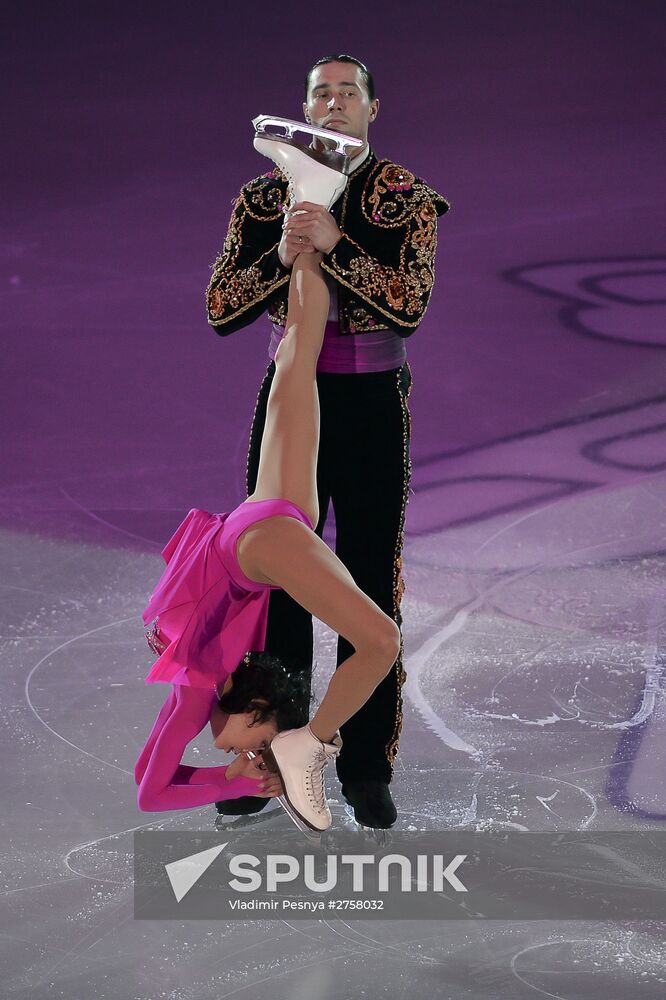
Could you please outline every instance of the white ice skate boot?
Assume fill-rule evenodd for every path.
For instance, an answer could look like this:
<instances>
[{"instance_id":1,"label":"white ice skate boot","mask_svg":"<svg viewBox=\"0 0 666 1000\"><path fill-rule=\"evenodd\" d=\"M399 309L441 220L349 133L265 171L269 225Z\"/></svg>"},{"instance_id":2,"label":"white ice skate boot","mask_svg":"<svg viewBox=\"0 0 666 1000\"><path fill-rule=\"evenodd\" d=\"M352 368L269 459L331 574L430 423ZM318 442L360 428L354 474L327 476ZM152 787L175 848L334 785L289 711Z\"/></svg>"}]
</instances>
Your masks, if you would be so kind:
<instances>
[{"instance_id":1,"label":"white ice skate boot","mask_svg":"<svg viewBox=\"0 0 666 1000\"><path fill-rule=\"evenodd\" d=\"M298 201L310 201L330 209L346 186L352 158L343 151L350 146L356 148L363 146L362 140L328 129L324 129L282 118L260 115L251 121L255 128L254 148L274 161L289 179L289 206ZM331 140L335 145L335 149L318 149L294 139L293 134L298 131L321 140ZM282 133L265 131L269 127L280 128Z\"/></svg>"},{"instance_id":2,"label":"white ice skate boot","mask_svg":"<svg viewBox=\"0 0 666 1000\"><path fill-rule=\"evenodd\" d=\"M285 795L283 794L275 797L277 801L297 827L306 837L314 842L320 842L320 830L313 831L300 817L296 815L287 801ZM257 756L253 751L246 751L246 754L251 760ZM264 761L263 766L268 770Z\"/></svg>"},{"instance_id":3,"label":"white ice skate boot","mask_svg":"<svg viewBox=\"0 0 666 1000\"><path fill-rule=\"evenodd\" d=\"M319 831L327 829L332 824L332 817L326 801L324 770L328 762L336 758L342 747L342 738L337 734L332 743L324 743L315 736L309 724L304 727L280 732L273 739L268 750L263 751L263 759L270 771L279 774L285 790L283 806L300 829L300 823L305 823L310 829Z\"/></svg>"}]
</instances>

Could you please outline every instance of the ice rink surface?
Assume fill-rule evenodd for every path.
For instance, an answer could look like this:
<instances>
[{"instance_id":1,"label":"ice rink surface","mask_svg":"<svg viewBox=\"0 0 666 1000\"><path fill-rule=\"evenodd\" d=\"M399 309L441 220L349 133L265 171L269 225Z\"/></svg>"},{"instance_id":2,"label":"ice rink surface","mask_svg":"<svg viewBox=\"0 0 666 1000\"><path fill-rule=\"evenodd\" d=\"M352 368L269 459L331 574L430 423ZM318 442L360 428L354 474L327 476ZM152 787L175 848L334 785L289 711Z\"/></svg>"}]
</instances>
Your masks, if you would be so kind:
<instances>
[{"instance_id":1,"label":"ice rink surface","mask_svg":"<svg viewBox=\"0 0 666 1000\"><path fill-rule=\"evenodd\" d=\"M278 81L270 74L280 20L268 5L229 14L162 4L160 16L72 4L69 23L44 6L36 20L16 11L5 57L15 84L8 119L11 200L2 237L3 461L0 470L3 816L2 863L2 996L10 1000L219 1000L229 997L257 1000L410 1000L419 994L450 1000L618 1000L666 996L665 923L463 921L135 921L132 912L132 833L138 829L215 830L215 807L153 815L138 812L132 768L167 689L142 683L151 663L139 616L161 569L160 548L191 506L224 512L243 500L247 436L268 350L266 319L222 341L205 324L202 295L239 185L265 168L251 148L250 116L266 112L299 116L304 63L332 49L349 49L372 65L384 103L372 147L417 171L452 202L452 211L440 221L437 284L425 321L410 342L413 473L404 548L405 712L393 789L400 830L594 831L662 829L666 820L666 307L663 178L663 6L649 3L523 4L451 9L444 41L424 12L411 14L410 31L422 58L414 66L390 17L353 35L329 29L320 10L298 29ZM315 690L321 696L334 664L334 635L317 622ZM289 819L272 803L259 816L221 825L239 839L254 824L282 829ZM250 34L259 14L272 29L258 41L252 74L236 38ZM332 772L327 785L335 824L354 826ZM204 735L187 750L189 763L224 763ZM224 157L225 145L245 136L243 156ZM395 62L409 70L404 88L392 72ZM333 510L324 539L336 544ZM236 89L223 98L224 68Z\"/></svg>"}]
</instances>

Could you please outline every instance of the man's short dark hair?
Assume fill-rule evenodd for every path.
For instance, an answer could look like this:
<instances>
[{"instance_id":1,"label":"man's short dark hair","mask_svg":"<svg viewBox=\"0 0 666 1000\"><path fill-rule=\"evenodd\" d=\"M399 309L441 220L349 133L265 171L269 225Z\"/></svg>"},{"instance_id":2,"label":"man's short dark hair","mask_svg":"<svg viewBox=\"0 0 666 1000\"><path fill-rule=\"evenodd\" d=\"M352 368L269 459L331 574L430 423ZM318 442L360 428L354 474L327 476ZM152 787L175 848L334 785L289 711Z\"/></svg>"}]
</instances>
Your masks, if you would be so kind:
<instances>
[{"instance_id":1,"label":"man's short dark hair","mask_svg":"<svg viewBox=\"0 0 666 1000\"><path fill-rule=\"evenodd\" d=\"M334 62L341 62L350 63L360 68L363 81L367 91L370 101L375 100L375 89L373 76L365 65L359 60L347 54L339 54L337 55L331 55L320 58L311 68L308 72L305 79L305 99L308 100L308 92L311 76L313 72L318 66Z\"/></svg>"}]
</instances>

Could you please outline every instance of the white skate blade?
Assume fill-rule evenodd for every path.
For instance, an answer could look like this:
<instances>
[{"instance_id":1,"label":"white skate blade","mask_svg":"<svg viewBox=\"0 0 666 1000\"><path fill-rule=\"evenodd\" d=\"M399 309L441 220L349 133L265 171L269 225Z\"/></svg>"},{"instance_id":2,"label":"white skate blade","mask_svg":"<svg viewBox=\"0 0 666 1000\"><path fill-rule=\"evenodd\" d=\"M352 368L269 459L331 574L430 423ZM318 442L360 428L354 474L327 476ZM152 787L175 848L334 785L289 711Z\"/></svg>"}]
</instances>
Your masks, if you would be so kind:
<instances>
[{"instance_id":1,"label":"white skate blade","mask_svg":"<svg viewBox=\"0 0 666 1000\"><path fill-rule=\"evenodd\" d=\"M281 795L275 797L282 808L299 830L303 833L311 840L319 840L319 835L321 831L312 829L300 816L292 807L285 795ZM256 755L253 751L246 751L247 756L251 759L255 759Z\"/></svg>"},{"instance_id":2,"label":"white skate blade","mask_svg":"<svg viewBox=\"0 0 666 1000\"><path fill-rule=\"evenodd\" d=\"M303 132L312 137L317 137L330 140L335 143L336 150L341 153L345 153L345 147L350 146L354 148L358 148L364 145L362 140L333 130L320 128L301 122L274 116L260 115L252 120L256 136L271 135L265 131L269 126L283 129L283 134L275 137L290 139L296 131Z\"/></svg>"},{"instance_id":3,"label":"white skate blade","mask_svg":"<svg viewBox=\"0 0 666 1000\"><path fill-rule=\"evenodd\" d=\"M319 841L323 830L309 825L291 805L285 794L277 798L283 809L292 821L299 831L303 833L309 840L315 841Z\"/></svg>"}]
</instances>

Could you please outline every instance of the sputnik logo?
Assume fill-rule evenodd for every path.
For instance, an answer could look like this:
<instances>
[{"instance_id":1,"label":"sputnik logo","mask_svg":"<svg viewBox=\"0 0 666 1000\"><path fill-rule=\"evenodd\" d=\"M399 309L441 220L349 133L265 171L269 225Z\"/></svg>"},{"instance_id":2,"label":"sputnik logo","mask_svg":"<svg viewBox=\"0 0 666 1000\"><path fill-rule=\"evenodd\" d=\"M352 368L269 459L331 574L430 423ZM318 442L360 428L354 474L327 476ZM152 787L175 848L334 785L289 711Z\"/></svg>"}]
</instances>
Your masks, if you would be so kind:
<instances>
[{"instance_id":1,"label":"sputnik logo","mask_svg":"<svg viewBox=\"0 0 666 1000\"><path fill-rule=\"evenodd\" d=\"M167 864L164 866L177 902L181 901L207 870L226 846L228 842Z\"/></svg>"}]
</instances>

